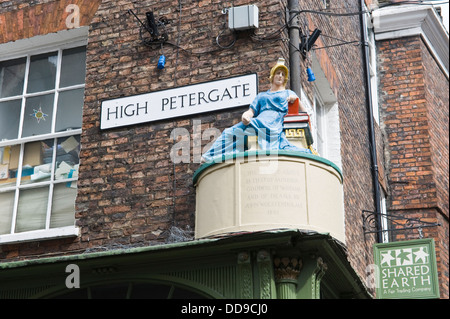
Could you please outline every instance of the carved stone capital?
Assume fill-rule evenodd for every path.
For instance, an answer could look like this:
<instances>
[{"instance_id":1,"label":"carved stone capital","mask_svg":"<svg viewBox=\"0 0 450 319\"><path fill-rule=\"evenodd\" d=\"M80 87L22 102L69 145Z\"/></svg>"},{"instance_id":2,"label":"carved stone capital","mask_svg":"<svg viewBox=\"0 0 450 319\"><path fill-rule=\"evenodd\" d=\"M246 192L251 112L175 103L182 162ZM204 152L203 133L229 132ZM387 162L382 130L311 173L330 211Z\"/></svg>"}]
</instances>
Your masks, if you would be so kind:
<instances>
[{"instance_id":1,"label":"carved stone capital","mask_svg":"<svg viewBox=\"0 0 450 319\"><path fill-rule=\"evenodd\" d=\"M302 259L295 257L274 257L274 268L275 278L277 281L281 281L288 280L297 281L300 271L302 267Z\"/></svg>"}]
</instances>

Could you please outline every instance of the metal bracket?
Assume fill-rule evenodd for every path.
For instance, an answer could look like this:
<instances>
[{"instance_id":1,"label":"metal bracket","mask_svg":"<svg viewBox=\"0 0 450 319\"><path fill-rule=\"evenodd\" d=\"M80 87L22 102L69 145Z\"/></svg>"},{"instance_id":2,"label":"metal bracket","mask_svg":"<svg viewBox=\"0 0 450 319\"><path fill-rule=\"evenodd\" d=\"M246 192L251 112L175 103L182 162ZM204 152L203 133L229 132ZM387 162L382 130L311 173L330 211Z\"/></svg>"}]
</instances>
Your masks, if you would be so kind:
<instances>
[{"instance_id":1,"label":"metal bracket","mask_svg":"<svg viewBox=\"0 0 450 319\"><path fill-rule=\"evenodd\" d=\"M170 24L170 21L165 18L166 17L162 17L156 22L154 19L153 12L147 12L146 15L147 19L145 24L130 8L127 12L135 17L135 19L139 22L140 26L140 37L142 41L145 45L160 44L162 45L164 43L168 40L168 34L166 30L166 24ZM159 28L162 28L162 32L159 31Z\"/></svg>"},{"instance_id":2,"label":"metal bracket","mask_svg":"<svg viewBox=\"0 0 450 319\"><path fill-rule=\"evenodd\" d=\"M364 235L372 233L381 233L390 232L401 231L405 230L418 229L420 239L423 238L422 228L441 226L441 223L436 223L428 222L424 221L419 218L409 218L401 215L390 213L385 214L364 210L363 209L362 214ZM385 229L380 229L380 225L377 224L377 216L380 216L390 222L391 225L396 225L401 226Z\"/></svg>"}]
</instances>

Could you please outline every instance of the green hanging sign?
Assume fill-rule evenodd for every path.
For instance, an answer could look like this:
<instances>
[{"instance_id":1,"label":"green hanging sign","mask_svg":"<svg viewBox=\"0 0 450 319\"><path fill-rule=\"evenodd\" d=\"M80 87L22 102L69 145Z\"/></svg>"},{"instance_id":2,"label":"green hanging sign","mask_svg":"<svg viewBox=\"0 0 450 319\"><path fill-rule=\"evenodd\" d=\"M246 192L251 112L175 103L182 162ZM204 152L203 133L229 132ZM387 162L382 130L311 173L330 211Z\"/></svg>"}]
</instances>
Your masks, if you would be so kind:
<instances>
[{"instance_id":1,"label":"green hanging sign","mask_svg":"<svg viewBox=\"0 0 450 319\"><path fill-rule=\"evenodd\" d=\"M439 298L439 287L436 261L434 239L420 239L415 240L376 244L374 246L374 253L375 263L377 267L377 273L376 293L377 299L410 299Z\"/></svg>"}]
</instances>

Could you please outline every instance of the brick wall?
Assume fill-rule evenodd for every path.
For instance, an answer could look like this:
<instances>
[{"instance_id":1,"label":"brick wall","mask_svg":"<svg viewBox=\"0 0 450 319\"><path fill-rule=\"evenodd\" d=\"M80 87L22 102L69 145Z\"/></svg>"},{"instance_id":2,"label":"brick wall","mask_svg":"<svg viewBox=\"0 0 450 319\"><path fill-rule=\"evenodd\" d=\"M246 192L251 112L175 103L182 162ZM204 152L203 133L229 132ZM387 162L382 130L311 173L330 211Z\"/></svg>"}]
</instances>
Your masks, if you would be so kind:
<instances>
[{"instance_id":1,"label":"brick wall","mask_svg":"<svg viewBox=\"0 0 450 319\"><path fill-rule=\"evenodd\" d=\"M79 25L84 26L88 25L98 7L100 0L91 1L87 0L61 0L59 1L51 0L45 1L2 1L0 9L0 43L4 43L34 36L60 31L68 28L66 21L70 14L75 12L71 9L67 7L70 5L77 5L79 9Z\"/></svg>"},{"instance_id":2,"label":"brick wall","mask_svg":"<svg viewBox=\"0 0 450 319\"><path fill-rule=\"evenodd\" d=\"M387 158L390 189L388 210L409 218L414 218L433 223L439 223L443 226L423 229L424 237L435 238L441 286L441 296L448 299L448 283L448 268L448 80L439 68L436 62L419 36L403 38L378 42L380 78L380 89L382 105L382 120L387 140ZM420 238L417 230L395 232L395 240L415 239Z\"/></svg>"},{"instance_id":3,"label":"brick wall","mask_svg":"<svg viewBox=\"0 0 450 319\"><path fill-rule=\"evenodd\" d=\"M421 45L424 70L424 81L426 92L426 98L428 105L428 117L433 180L436 186L436 195L437 207L435 215L436 223L443 225L436 228L436 233L433 237L437 243L437 258L441 289L440 290L442 298L449 298L449 228L448 224L449 212L449 108L449 101L448 80L436 63L433 57L426 46Z\"/></svg>"},{"instance_id":4,"label":"brick wall","mask_svg":"<svg viewBox=\"0 0 450 319\"><path fill-rule=\"evenodd\" d=\"M389 139L390 169L390 177L392 185L391 209L414 208L419 204L423 207L428 207L436 205L436 189L432 179L432 167L429 134L429 124L427 120L427 103L425 95L421 50L421 41L418 37L386 41L379 44L380 74L384 116L383 116L385 128ZM415 192L408 191L414 187Z\"/></svg>"},{"instance_id":5,"label":"brick wall","mask_svg":"<svg viewBox=\"0 0 450 319\"><path fill-rule=\"evenodd\" d=\"M301 17L299 25L307 27L310 33L317 27L323 32L316 43L317 47L329 47L315 52L331 86L336 95L339 109L341 144L342 167L344 178L344 193L346 244L348 248L350 263L357 271L361 278L365 278L365 269L367 265L373 263L372 247L376 237L372 234L364 235L362 220L362 210L375 211L371 163L369 133L361 46L349 45L333 46L340 43L329 36L347 41L360 41L360 31L359 16L333 17L310 13ZM312 96L313 86L307 84L306 66L310 66L308 59L303 64L303 80L307 96ZM313 1L314 5L311 5L311 1L299 1L302 9L306 8L316 10L323 7L322 1ZM335 4L331 2L333 12L337 13L357 11L353 1L351 5L353 10L338 10L345 7L344 3ZM382 140L378 126L376 127L377 141ZM379 153L379 159L383 159L383 154ZM379 166L384 166L383 162L379 162ZM377 151L382 152L382 146Z\"/></svg>"},{"instance_id":6,"label":"brick wall","mask_svg":"<svg viewBox=\"0 0 450 319\"><path fill-rule=\"evenodd\" d=\"M438 66L426 46L421 46L422 52L424 73L425 95L428 105L427 112L428 110L429 136L430 140L432 169L434 180L436 187L437 206L448 218L449 210L449 199L448 195L449 179L449 140L448 142L449 132L448 120L449 114L449 101L448 80Z\"/></svg>"}]
</instances>

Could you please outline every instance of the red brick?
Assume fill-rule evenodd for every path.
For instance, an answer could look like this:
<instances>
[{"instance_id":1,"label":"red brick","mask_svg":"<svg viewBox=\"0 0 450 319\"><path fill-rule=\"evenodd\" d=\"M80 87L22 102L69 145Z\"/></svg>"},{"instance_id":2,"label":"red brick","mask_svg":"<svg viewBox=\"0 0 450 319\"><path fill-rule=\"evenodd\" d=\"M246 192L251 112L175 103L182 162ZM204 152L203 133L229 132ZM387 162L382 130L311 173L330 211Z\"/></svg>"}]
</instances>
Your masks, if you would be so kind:
<instances>
[{"instance_id":1,"label":"red brick","mask_svg":"<svg viewBox=\"0 0 450 319\"><path fill-rule=\"evenodd\" d=\"M387 167L389 178L409 183L403 186L394 185L390 189L388 200L388 210L401 211L408 217L435 222L441 218L448 219L448 151L449 147L448 140L448 80L439 68L419 36L399 39L382 41L378 46L380 50L380 75L382 79L388 77L389 81L381 80L381 96L390 97L382 99L382 105L384 112L383 122L388 141L387 145L389 156ZM437 246L438 268L441 282L448 282L448 243L448 226L448 222L443 222L441 227L424 229L425 236L434 238ZM411 230L405 234L400 232L395 235L396 240L416 239L418 234ZM394 60L407 62L408 66L401 73L395 72ZM441 297L448 298L448 285L441 287ZM408 99L400 103L401 109L395 101L404 98ZM407 78L413 81L405 87L404 82ZM406 47L410 50L400 50Z\"/></svg>"}]
</instances>

